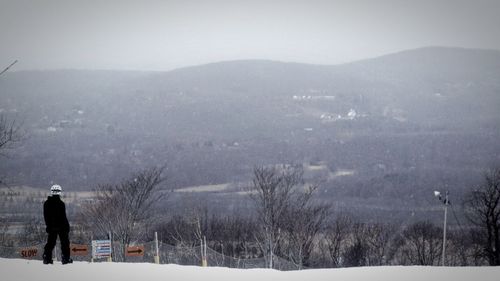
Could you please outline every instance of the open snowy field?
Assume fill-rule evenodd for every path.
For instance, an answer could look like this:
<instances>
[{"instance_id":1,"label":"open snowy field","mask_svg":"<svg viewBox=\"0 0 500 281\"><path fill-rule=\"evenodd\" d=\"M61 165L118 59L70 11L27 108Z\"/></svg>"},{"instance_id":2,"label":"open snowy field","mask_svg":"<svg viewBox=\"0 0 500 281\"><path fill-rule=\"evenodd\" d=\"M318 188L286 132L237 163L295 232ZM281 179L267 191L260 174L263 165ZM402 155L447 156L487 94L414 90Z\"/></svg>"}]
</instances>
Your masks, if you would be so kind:
<instances>
[{"instance_id":1,"label":"open snowy field","mask_svg":"<svg viewBox=\"0 0 500 281\"><path fill-rule=\"evenodd\" d=\"M52 265L43 265L41 261L14 259L6 259L0 258L0 280L4 281L53 280L76 281L106 280L129 281L145 280L149 281L160 280L167 280L171 281L178 280L193 281L214 280L221 281L225 280L238 281L261 281L265 280L282 281L308 280L315 281L327 280L332 281L361 281L365 280L376 281L406 280L425 281L437 280L442 281L448 280L453 281L496 281L500 280L500 267L423 267L419 266L405 267L400 266L388 267L373 267L330 269L319 269L283 272L274 270L260 269L233 269L213 267L202 268L204 267L169 265L160 265L144 263L99 263L77 262L73 264L62 266L59 262Z\"/></svg>"}]
</instances>

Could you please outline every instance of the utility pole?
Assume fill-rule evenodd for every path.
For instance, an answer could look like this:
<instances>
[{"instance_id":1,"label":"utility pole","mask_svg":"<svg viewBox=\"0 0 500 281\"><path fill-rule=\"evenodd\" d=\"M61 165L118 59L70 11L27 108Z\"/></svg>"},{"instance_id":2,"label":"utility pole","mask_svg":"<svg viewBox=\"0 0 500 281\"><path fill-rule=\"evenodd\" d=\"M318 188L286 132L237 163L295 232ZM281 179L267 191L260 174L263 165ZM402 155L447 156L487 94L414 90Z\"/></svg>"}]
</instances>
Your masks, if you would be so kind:
<instances>
[{"instance_id":1,"label":"utility pole","mask_svg":"<svg viewBox=\"0 0 500 281\"><path fill-rule=\"evenodd\" d=\"M446 241L447 223L447 208L450 204L448 195L450 194L447 190L443 199L439 191L434 191L434 195L444 204L444 217L443 236L442 256L442 266L445 266L445 261L446 245Z\"/></svg>"}]
</instances>

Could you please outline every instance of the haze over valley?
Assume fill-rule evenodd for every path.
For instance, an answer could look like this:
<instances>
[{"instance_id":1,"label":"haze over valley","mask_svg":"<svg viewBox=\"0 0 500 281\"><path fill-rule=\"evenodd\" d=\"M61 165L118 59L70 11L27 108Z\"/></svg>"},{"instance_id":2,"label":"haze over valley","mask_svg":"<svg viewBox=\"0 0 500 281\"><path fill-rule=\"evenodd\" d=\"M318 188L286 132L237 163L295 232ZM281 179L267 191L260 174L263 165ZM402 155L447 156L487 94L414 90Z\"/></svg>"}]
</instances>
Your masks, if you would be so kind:
<instances>
[{"instance_id":1,"label":"haze over valley","mask_svg":"<svg viewBox=\"0 0 500 281\"><path fill-rule=\"evenodd\" d=\"M175 195L192 197L223 212L245 206L247 199L243 188L251 183L253 168L258 165L298 164L304 168L306 181L320 184L319 197L337 210L354 213L365 219L379 219L390 215L396 220L416 219L437 216L432 190L448 189L458 200L467 189L479 182L485 170L500 162L500 51L456 48L427 47L345 64L328 66L261 60L228 61L184 68L166 72L93 70L9 71L0 77L1 113L22 122L25 139L7 152L15 157L0 161L0 168L11 186L28 186L44 190L53 183L61 184L69 191L87 191L100 184L117 183L132 172L149 167L166 165L167 186L176 190Z\"/></svg>"}]
</instances>

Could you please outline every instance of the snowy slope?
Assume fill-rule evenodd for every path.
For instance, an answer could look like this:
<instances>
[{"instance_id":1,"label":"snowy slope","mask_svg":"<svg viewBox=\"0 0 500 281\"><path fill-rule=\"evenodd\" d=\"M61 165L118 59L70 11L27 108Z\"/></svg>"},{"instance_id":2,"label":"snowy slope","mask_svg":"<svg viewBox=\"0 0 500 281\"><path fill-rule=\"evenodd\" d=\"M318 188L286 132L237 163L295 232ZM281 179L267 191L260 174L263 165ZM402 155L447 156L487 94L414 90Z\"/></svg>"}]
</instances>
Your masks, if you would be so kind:
<instances>
[{"instance_id":1,"label":"snowy slope","mask_svg":"<svg viewBox=\"0 0 500 281\"><path fill-rule=\"evenodd\" d=\"M262 281L266 280L281 281L312 280L317 281L326 280L347 281L351 280L356 281L368 280L373 281L409 280L428 281L437 280L441 281L450 280L457 281L461 280L486 281L500 280L500 267L451 267L447 268L435 267L421 267L417 266L409 267L396 266L392 267L374 267L335 269L315 269L311 270L282 272L273 270L261 269L234 269L211 267L206 268L190 266L169 265L119 263L97 263L77 262L71 265L62 266L58 263L51 265L44 265L39 261L31 261L16 259L6 259L0 258L0 280L5 281L54 280L77 281L112 280L123 281L130 281L143 280L147 281L166 280L172 281L177 280L195 281L212 280L222 281L226 280L243 281Z\"/></svg>"}]
</instances>

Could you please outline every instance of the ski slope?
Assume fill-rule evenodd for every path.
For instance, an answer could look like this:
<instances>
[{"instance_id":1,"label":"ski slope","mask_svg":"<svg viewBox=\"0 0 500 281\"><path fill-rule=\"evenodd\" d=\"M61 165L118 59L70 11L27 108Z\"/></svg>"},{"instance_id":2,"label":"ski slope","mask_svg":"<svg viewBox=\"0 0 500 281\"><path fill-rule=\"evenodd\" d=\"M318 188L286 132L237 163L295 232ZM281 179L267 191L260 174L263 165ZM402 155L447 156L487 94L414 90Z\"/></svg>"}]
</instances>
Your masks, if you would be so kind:
<instances>
[{"instance_id":1,"label":"ski slope","mask_svg":"<svg viewBox=\"0 0 500 281\"><path fill-rule=\"evenodd\" d=\"M265 269L232 269L216 267L203 267L171 265L160 265L144 263L99 263L77 262L73 264L64 266L59 263L52 265L43 265L41 261L32 260L10 259L0 258L0 281L27 281L31 280L44 281L60 280L69 281L95 281L99 280L134 281L140 280L149 281L158 281L163 280L174 281L178 280L191 281L215 280L220 281L228 280L235 281L262 281L266 280L279 281L293 281L304 280L319 281L323 280L334 281L384 281L401 280L430 281L434 280L439 281L451 280L456 281L500 281L500 267L431 267L413 266L409 267L395 266L330 269L315 269L299 271L290 271L284 272Z\"/></svg>"}]
</instances>

